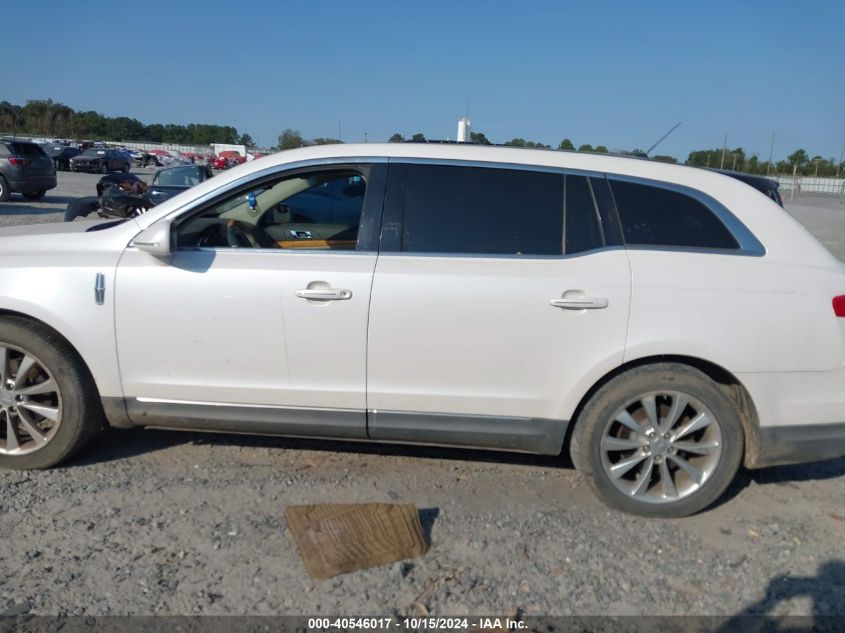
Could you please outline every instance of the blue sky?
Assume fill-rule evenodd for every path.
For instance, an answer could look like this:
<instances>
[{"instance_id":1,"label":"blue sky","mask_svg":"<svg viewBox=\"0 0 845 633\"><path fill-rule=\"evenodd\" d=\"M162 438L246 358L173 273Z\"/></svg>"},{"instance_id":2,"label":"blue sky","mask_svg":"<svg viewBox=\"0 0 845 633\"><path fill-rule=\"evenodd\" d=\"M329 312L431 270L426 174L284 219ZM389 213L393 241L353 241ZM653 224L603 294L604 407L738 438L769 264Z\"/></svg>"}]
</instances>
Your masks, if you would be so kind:
<instances>
[{"instance_id":1,"label":"blue sky","mask_svg":"<svg viewBox=\"0 0 845 633\"><path fill-rule=\"evenodd\" d=\"M4 3L5 56L0 68L0 99L22 104L28 99L52 97L75 108L135 117L143 122L231 124L263 144L274 144L279 131L291 126L307 137L337 136L339 120L344 141L384 141L394 132L422 132L431 138L454 138L457 119L468 110L475 130L500 143L517 136L556 145L562 138L618 149L647 148L679 120L684 124L655 151L684 159L691 149L720 146L726 132L729 145L768 157L771 134L776 131L775 158L783 157L801 145L812 155L838 158L845 143L845 3L841 2L581 2L444 2L436 1L257 2L250 0L187 2L150 0L130 4L46 1Z\"/></svg>"}]
</instances>

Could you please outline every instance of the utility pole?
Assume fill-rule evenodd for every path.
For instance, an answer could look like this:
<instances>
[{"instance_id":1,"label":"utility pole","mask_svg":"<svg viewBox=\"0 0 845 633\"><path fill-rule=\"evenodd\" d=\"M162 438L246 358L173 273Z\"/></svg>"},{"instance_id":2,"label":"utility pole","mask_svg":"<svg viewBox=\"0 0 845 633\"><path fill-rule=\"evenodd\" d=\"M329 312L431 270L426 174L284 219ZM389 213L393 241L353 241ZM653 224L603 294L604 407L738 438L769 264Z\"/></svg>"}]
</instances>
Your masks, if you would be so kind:
<instances>
[{"instance_id":1,"label":"utility pole","mask_svg":"<svg viewBox=\"0 0 845 633\"><path fill-rule=\"evenodd\" d=\"M843 148L838 165L837 166L836 177L838 178L840 173L840 169L844 159L845 161L845 146L843 146Z\"/></svg>"},{"instance_id":2,"label":"utility pole","mask_svg":"<svg viewBox=\"0 0 845 633\"><path fill-rule=\"evenodd\" d=\"M720 169L724 169L724 162L726 150L727 136L725 133L724 137L722 154L721 155Z\"/></svg>"},{"instance_id":3,"label":"utility pole","mask_svg":"<svg viewBox=\"0 0 845 633\"><path fill-rule=\"evenodd\" d=\"M736 167L737 154L736 153L732 153L733 157L733 161L732 170L735 171Z\"/></svg>"},{"instance_id":4,"label":"utility pole","mask_svg":"<svg viewBox=\"0 0 845 633\"><path fill-rule=\"evenodd\" d=\"M770 147L770 151L769 158L767 164L767 170L766 175L768 176L771 168L773 156L773 149L775 138L775 132L773 132L772 135Z\"/></svg>"},{"instance_id":5,"label":"utility pole","mask_svg":"<svg viewBox=\"0 0 845 633\"><path fill-rule=\"evenodd\" d=\"M367 137L367 133L368 132L364 131L364 142L366 143L368 142Z\"/></svg>"},{"instance_id":6,"label":"utility pole","mask_svg":"<svg viewBox=\"0 0 845 633\"><path fill-rule=\"evenodd\" d=\"M338 140L342 140L342 133L341 122L339 119L338 124Z\"/></svg>"}]
</instances>

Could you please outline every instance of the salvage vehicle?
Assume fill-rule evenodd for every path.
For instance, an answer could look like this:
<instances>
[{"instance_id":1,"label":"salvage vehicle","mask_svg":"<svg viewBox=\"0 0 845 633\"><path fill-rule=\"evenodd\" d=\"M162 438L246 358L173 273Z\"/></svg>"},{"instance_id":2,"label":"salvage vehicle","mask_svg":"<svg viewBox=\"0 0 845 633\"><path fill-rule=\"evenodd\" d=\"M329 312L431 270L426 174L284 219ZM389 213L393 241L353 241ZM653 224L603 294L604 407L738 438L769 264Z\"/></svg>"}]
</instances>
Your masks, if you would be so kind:
<instances>
[{"instance_id":1,"label":"salvage vehicle","mask_svg":"<svg viewBox=\"0 0 845 633\"><path fill-rule=\"evenodd\" d=\"M164 201L183 191L199 184L213 177L213 173L210 168L204 165L182 165L159 170L154 176L151 184L145 194L146 198L155 204L159 204Z\"/></svg>"},{"instance_id":2,"label":"salvage vehicle","mask_svg":"<svg viewBox=\"0 0 845 633\"><path fill-rule=\"evenodd\" d=\"M214 176L208 167L200 165L190 165L162 169L157 172L151 185L131 173L108 174L102 177L96 186L97 196L84 197L72 201L68 204L64 217L64 221L72 221L80 217L85 217L95 212L102 218L126 218L135 216L187 189Z\"/></svg>"},{"instance_id":3,"label":"salvage vehicle","mask_svg":"<svg viewBox=\"0 0 845 633\"><path fill-rule=\"evenodd\" d=\"M53 161L37 144L13 139L0 139L0 202L7 202L13 192L20 192L26 200L34 201L41 200L45 195L47 191L57 186L57 180L55 168Z\"/></svg>"},{"instance_id":4,"label":"salvage vehicle","mask_svg":"<svg viewBox=\"0 0 845 633\"><path fill-rule=\"evenodd\" d=\"M70 159L80 154L80 150L74 147L62 145L48 144L42 144L40 148L53 160L56 171L67 171L70 167Z\"/></svg>"},{"instance_id":5,"label":"salvage vehicle","mask_svg":"<svg viewBox=\"0 0 845 633\"><path fill-rule=\"evenodd\" d=\"M493 449L555 455L567 453L601 500L626 512L655 517L686 516L717 501L740 468L832 458L845 454L845 267L771 199L732 177L696 168L605 155L475 146L406 144L315 146L287 151L231 169L135 217L117 221L10 227L0 230L0 467L46 468L67 460L104 425L178 428Z\"/></svg>"},{"instance_id":6,"label":"salvage vehicle","mask_svg":"<svg viewBox=\"0 0 845 633\"><path fill-rule=\"evenodd\" d=\"M129 172L131 167L131 162L127 155L118 150L103 148L91 148L86 150L81 154L70 159L70 167L71 171L99 172L105 174L111 171L120 171Z\"/></svg>"}]
</instances>

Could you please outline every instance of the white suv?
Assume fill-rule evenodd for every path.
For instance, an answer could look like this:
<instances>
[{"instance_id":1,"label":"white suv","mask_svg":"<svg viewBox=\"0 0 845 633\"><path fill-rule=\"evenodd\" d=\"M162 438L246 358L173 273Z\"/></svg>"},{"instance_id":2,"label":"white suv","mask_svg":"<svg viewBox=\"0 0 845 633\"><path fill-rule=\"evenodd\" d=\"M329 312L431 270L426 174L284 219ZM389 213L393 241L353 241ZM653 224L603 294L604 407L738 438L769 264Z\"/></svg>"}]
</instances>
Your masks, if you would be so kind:
<instances>
[{"instance_id":1,"label":"white suv","mask_svg":"<svg viewBox=\"0 0 845 633\"><path fill-rule=\"evenodd\" d=\"M845 455L845 318L845 272L841 264L774 202L744 183L710 171L609 156L468 146L392 144L323 146L285 152L230 170L130 220L15 227L0 232L0 467L49 467L72 455L101 425L174 427L485 448L551 454L567 451L604 501L625 511L652 516L680 516L699 511L720 496L739 468Z\"/></svg>"}]
</instances>

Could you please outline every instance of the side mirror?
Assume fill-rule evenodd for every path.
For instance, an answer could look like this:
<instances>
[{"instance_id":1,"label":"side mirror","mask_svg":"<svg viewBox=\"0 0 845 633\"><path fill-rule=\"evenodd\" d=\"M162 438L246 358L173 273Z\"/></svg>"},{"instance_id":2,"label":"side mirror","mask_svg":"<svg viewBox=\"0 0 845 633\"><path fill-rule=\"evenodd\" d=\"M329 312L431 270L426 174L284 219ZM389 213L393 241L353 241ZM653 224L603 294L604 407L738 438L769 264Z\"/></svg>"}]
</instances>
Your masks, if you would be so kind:
<instances>
[{"instance_id":1,"label":"side mirror","mask_svg":"<svg viewBox=\"0 0 845 633\"><path fill-rule=\"evenodd\" d=\"M136 235L131 244L140 250L148 253L158 258L167 259L171 254L171 227L169 222L159 222Z\"/></svg>"}]
</instances>

